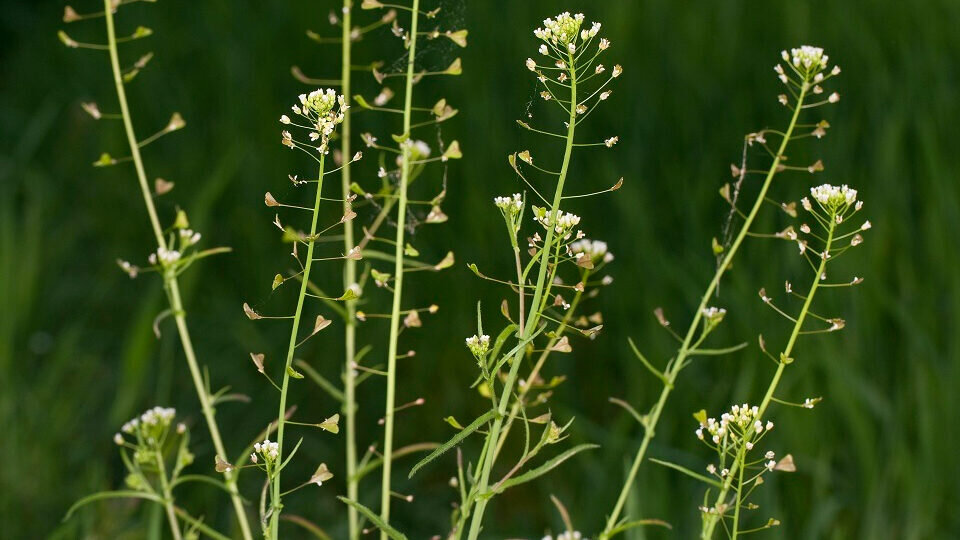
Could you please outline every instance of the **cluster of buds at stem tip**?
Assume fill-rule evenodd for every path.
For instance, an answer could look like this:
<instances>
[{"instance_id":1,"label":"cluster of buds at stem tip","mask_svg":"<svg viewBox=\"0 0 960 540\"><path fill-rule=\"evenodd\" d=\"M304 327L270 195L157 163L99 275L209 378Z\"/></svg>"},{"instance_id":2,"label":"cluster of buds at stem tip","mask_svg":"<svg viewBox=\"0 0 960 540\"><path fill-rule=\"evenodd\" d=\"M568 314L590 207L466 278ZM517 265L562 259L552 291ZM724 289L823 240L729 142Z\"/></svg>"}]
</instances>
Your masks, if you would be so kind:
<instances>
[{"instance_id":1,"label":"cluster of buds at stem tip","mask_svg":"<svg viewBox=\"0 0 960 540\"><path fill-rule=\"evenodd\" d=\"M475 335L470 337L466 338L465 342L467 347L473 356L479 360L485 357L489 353L490 339L490 335Z\"/></svg>"},{"instance_id":2,"label":"cluster of buds at stem tip","mask_svg":"<svg viewBox=\"0 0 960 540\"><path fill-rule=\"evenodd\" d=\"M719 421L714 418L705 418L707 414L703 413L696 431L697 438L704 441L709 440L715 445L725 444L729 439L737 446L743 442L753 444L760 435L773 429L774 425L771 421L763 422L759 416L759 407L745 404L733 405L728 412L722 414Z\"/></svg>"},{"instance_id":3,"label":"cluster of buds at stem tip","mask_svg":"<svg viewBox=\"0 0 960 540\"><path fill-rule=\"evenodd\" d=\"M824 93L823 83L832 77L839 75L841 71L840 67L836 65L829 67L829 56L825 54L822 48L805 45L798 48L794 48L789 51L784 50L780 53L784 63L775 65L774 69L779 79L786 87L789 94L780 94L778 98L782 105L790 106L792 98L797 99L797 90L808 91L817 96ZM832 92L824 99L816 103L805 105L806 107L838 102L840 98L839 92Z\"/></svg>"},{"instance_id":4,"label":"cluster of buds at stem tip","mask_svg":"<svg viewBox=\"0 0 960 540\"><path fill-rule=\"evenodd\" d=\"M581 219L579 216L557 209L555 213L546 208L534 206L533 211L534 214L533 219L547 229L553 228L555 233L561 238L566 239L567 235L571 234L572 229L578 225ZM582 238L583 234L582 231L578 231L577 238Z\"/></svg>"},{"instance_id":5,"label":"cluster of buds at stem tip","mask_svg":"<svg viewBox=\"0 0 960 540\"><path fill-rule=\"evenodd\" d=\"M305 151L309 148L314 148L319 154L327 154L329 141L337 125L344 121L344 112L349 108L343 95L339 95L332 89L318 89L306 94L300 94L299 99L299 105L295 104L291 108L294 114L300 117L306 123L299 123L298 119L292 119L286 115L282 115L279 120L281 124L295 126L306 130L309 142L301 142L295 139L289 130L283 130L281 143L292 149L297 148Z\"/></svg>"},{"instance_id":6,"label":"cluster of buds at stem tip","mask_svg":"<svg viewBox=\"0 0 960 540\"><path fill-rule=\"evenodd\" d=\"M617 64L609 71L598 59L601 53L610 48L611 41L601 37L594 48L593 43L601 28L601 23L593 22L587 28L583 13L572 15L566 11L554 17L545 19L542 27L536 29L533 34L543 42L538 49L539 54L548 59L542 62L529 57L525 62L526 68L535 74L544 87L540 94L545 101L554 100L566 110L574 112L578 115L586 115L596 104L609 98L613 91L605 87L622 74L623 68ZM575 103L561 93L574 78L579 84L602 75L606 78L594 91L585 93L590 96ZM609 147L615 145L618 137L609 137L604 143Z\"/></svg>"},{"instance_id":7,"label":"cluster of buds at stem tip","mask_svg":"<svg viewBox=\"0 0 960 540\"><path fill-rule=\"evenodd\" d=\"M265 440L254 444L254 451L250 457L252 463L258 463L261 457L268 465L279 459L279 444L276 442L272 442L268 439Z\"/></svg>"},{"instance_id":8,"label":"cluster of buds at stem tip","mask_svg":"<svg viewBox=\"0 0 960 540\"><path fill-rule=\"evenodd\" d=\"M118 445L124 445L126 441L125 435L133 437L138 443L143 442L153 443L160 440L171 425L176 415L175 409L156 406L144 412L140 415L124 423L120 431L114 435L114 442ZM182 433L187 429L180 423L177 427L177 433Z\"/></svg>"}]
</instances>

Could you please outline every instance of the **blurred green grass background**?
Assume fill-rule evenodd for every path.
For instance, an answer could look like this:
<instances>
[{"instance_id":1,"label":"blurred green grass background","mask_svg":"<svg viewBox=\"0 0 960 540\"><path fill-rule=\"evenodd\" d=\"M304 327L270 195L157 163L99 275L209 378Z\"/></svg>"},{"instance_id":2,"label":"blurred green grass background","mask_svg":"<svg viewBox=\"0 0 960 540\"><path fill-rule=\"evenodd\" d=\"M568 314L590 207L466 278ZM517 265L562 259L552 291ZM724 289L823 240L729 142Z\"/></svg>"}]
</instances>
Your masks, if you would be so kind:
<instances>
[{"instance_id":1,"label":"blurred green grass background","mask_svg":"<svg viewBox=\"0 0 960 540\"><path fill-rule=\"evenodd\" d=\"M400 343L418 354L400 364L399 403L424 395L428 403L398 419L399 444L449 437L443 416L469 417L486 405L467 389L474 368L460 341L474 329L474 301L483 299L491 321L502 292L474 279L463 263L476 262L490 274L508 274L511 262L490 198L519 189L504 156L535 143L515 125L536 95L523 61L537 47L531 31L545 17L569 8L601 22L614 45L606 61L626 67L613 96L584 129L594 138L621 135L615 151L582 153L573 158L572 191L592 191L626 177L620 193L574 204L589 235L607 240L618 258L610 269L615 281L595 305L604 311L605 332L548 368L570 378L551 401L554 414L575 418L573 442L599 442L601 450L579 456L542 481L509 492L495 502L486 537L537 536L561 526L547 496L557 494L584 532L600 529L642 433L607 397L617 396L645 409L660 389L628 352L628 335L662 364L673 346L650 314L659 305L677 325L686 320L713 268L709 239L719 235L725 212L717 191L739 157L744 133L786 123L773 66L781 49L806 43L822 46L842 68L839 105L822 110L833 127L823 142L806 144L797 155L823 157L827 170L818 178L787 174L775 187L775 198L795 201L815 182L849 183L858 188L874 228L842 270L867 279L861 287L824 295L820 310L848 319L845 332L804 339L781 392L792 397L825 396L815 411L777 409L773 449L794 454L800 471L764 487L757 522L774 515L784 524L767 536L786 538L954 538L960 535L957 424L960 191L958 139L960 72L960 3L951 0L826 2L520 1L443 1L445 25L466 25L471 34L462 77L431 83L429 96L445 95L462 113L443 129L446 139L460 139L466 158L449 168L448 224L416 237L427 260L455 249L459 264L444 274L411 280L407 305L441 304L441 311ZM91 168L101 150L125 156L120 124L95 123L78 108L83 99L114 111L108 59L98 52L66 50L56 39L64 2L0 2L0 413L5 453L0 472L0 520L5 538L158 538L159 515L135 505L98 505L61 524L67 506L85 493L120 485L123 473L111 437L123 421L155 403L175 405L195 426L197 472L213 461L173 329L156 341L149 326L163 304L159 283L148 275L131 282L113 263L119 257L142 260L150 250L148 225L130 167ZM147 135L178 109L189 127L146 149L148 173L177 183L159 204L168 221L178 201L210 245L233 245L234 253L202 263L185 278L185 296L199 356L211 371L215 388L228 384L254 401L218 410L231 449L246 444L274 413L275 395L249 366L248 350L276 351L286 330L243 318L239 304L267 301L271 276L288 265L261 198L305 166L278 144L276 119L303 88L288 73L293 63L315 76L338 73L337 47L321 47L305 38L305 29L325 30L333 1L165 1L121 9L119 33L147 24L156 34L125 49L128 61L151 49L156 59L128 88L139 134ZM772 369L753 346L741 353L685 369L649 455L700 469L710 455L693 437L692 411L758 398ZM794 247L750 241L717 300L730 311L723 337L754 342L758 331L777 344L785 326L760 307L755 291L802 275ZM658 517L675 524L673 532L647 531L647 538L687 538L697 529L702 488L676 473L647 463L630 504L635 517ZM447 457L410 482L400 464L396 489L418 496L413 504L396 503L395 524L415 538L444 533L454 492L445 486L454 463ZM344 513L326 486L291 499L290 506L342 538ZM361 445L380 439L381 382L361 386ZM184 504L225 530L232 522L223 496L200 490L181 495ZM330 332L312 349L312 364L334 379L341 361L338 334ZM334 406L327 396L303 384L293 397L306 416L328 414ZM340 440L309 435L306 450L335 469L342 462ZM395 41L361 43L355 48L358 61L401 56ZM101 20L67 28L78 40L103 41ZM390 127L358 115L356 130L387 134ZM386 335L386 325L361 326L362 342ZM429 58L440 65L460 52L435 46ZM770 209L760 224L772 230L785 223ZM376 501L377 481L363 485L364 502ZM77 11L96 11L100 2L77 1ZM373 89L372 76L359 74L358 89Z\"/></svg>"}]
</instances>

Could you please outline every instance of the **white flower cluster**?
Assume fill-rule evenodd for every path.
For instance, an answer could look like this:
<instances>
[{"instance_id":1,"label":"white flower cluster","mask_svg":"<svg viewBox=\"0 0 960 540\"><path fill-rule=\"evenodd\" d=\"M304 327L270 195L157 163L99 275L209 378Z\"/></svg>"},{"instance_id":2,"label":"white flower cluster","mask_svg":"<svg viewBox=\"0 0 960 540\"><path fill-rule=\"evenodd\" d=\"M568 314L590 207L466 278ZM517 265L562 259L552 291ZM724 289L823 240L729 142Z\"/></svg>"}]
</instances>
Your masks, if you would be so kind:
<instances>
[{"instance_id":1,"label":"white flower cluster","mask_svg":"<svg viewBox=\"0 0 960 540\"><path fill-rule=\"evenodd\" d=\"M845 205L848 206L854 204L857 199L857 190L850 188L846 185L838 186L827 184L822 185L811 188L811 196L815 199L822 205L826 207L835 209Z\"/></svg>"},{"instance_id":2,"label":"white flower cluster","mask_svg":"<svg viewBox=\"0 0 960 540\"><path fill-rule=\"evenodd\" d=\"M318 89L306 94L299 95L300 105L292 105L293 112L309 121L309 140L314 141L320 140L320 145L316 148L319 153L327 153L329 139L338 124L342 123L344 119L344 112L349 108L343 95L339 95L332 89ZM295 148L296 144L288 131L282 131L282 143L291 148ZM284 114L279 121L284 124L291 124L291 119Z\"/></svg>"},{"instance_id":3,"label":"white flower cluster","mask_svg":"<svg viewBox=\"0 0 960 540\"><path fill-rule=\"evenodd\" d=\"M564 212L558 209L554 215L547 209L535 207L534 216L534 220L541 224L544 228L548 229L552 227L556 233L562 236L568 233L571 229L579 224L581 218L573 214Z\"/></svg>"},{"instance_id":4,"label":"white flower cluster","mask_svg":"<svg viewBox=\"0 0 960 540\"><path fill-rule=\"evenodd\" d=\"M800 82L792 81L796 86L808 89L808 84L813 83L811 90L813 94L822 94L824 90L821 85L827 78L841 74L841 68L835 65L828 74L824 73L828 66L829 57L824 53L822 48L805 45L788 51L784 50L780 53L782 58L793 73L799 78ZM783 65L777 64L774 69L781 82L786 85L791 85L791 79ZM827 97L826 102L835 103L839 101L840 97L839 93L833 92ZM790 100L786 94L781 94L777 97L781 104L788 105ZM824 132L823 128L819 128L813 132L818 138L822 136Z\"/></svg>"},{"instance_id":5,"label":"white flower cluster","mask_svg":"<svg viewBox=\"0 0 960 540\"><path fill-rule=\"evenodd\" d=\"M541 540L588 540L578 531L567 531L557 535L556 537L549 535L544 536Z\"/></svg>"},{"instance_id":6,"label":"white flower cluster","mask_svg":"<svg viewBox=\"0 0 960 540\"><path fill-rule=\"evenodd\" d=\"M701 313L704 318L709 325L714 325L718 324L722 321L726 314L726 308L708 307L703 309Z\"/></svg>"},{"instance_id":7,"label":"white flower cluster","mask_svg":"<svg viewBox=\"0 0 960 540\"><path fill-rule=\"evenodd\" d=\"M543 24L544 28L538 28L534 31L534 35L538 38L553 44L555 46L562 46L566 48L575 41L580 31L580 28L584 20L584 15L581 13L571 16L570 12L563 12L555 17L544 19ZM599 29L599 24L595 23L593 26L596 30L591 29L588 33L592 31L594 36Z\"/></svg>"},{"instance_id":8,"label":"white flower cluster","mask_svg":"<svg viewBox=\"0 0 960 540\"><path fill-rule=\"evenodd\" d=\"M794 67L809 71L826 69L829 58L824 52L822 48L804 45L799 48L793 48L788 55L786 50L782 51L781 55L784 60L792 63Z\"/></svg>"},{"instance_id":9,"label":"white flower cluster","mask_svg":"<svg viewBox=\"0 0 960 540\"><path fill-rule=\"evenodd\" d=\"M714 418L709 418L699 426L695 433L699 440L704 440L705 431L714 444L719 444L726 436L731 435L737 438L743 438L748 430L752 429L755 436L767 431L772 430L774 426L773 422L768 421L764 424L759 418L759 407L744 403L740 405L733 405L729 412L722 414L719 422ZM752 449L752 443L747 442L748 449Z\"/></svg>"},{"instance_id":10,"label":"white flower cluster","mask_svg":"<svg viewBox=\"0 0 960 540\"><path fill-rule=\"evenodd\" d=\"M140 416L132 419L123 424L121 428L122 433L134 435L139 439L154 441L161 435L163 431L169 427L175 417L176 413L175 408L167 408L156 406L142 413ZM121 433L116 433L113 439L116 444L120 445L124 444L124 439ZM178 426L178 432L183 432Z\"/></svg>"},{"instance_id":11,"label":"white flower cluster","mask_svg":"<svg viewBox=\"0 0 960 540\"><path fill-rule=\"evenodd\" d=\"M466 345L472 354L477 358L481 358L489 352L490 339L490 335L475 335L465 339Z\"/></svg>"},{"instance_id":12,"label":"white flower cluster","mask_svg":"<svg viewBox=\"0 0 960 540\"><path fill-rule=\"evenodd\" d=\"M608 251L608 246L606 242L599 240L581 239L570 244L569 249L578 259L584 255L594 262L598 261L609 262L614 259L613 254Z\"/></svg>"},{"instance_id":13,"label":"white flower cluster","mask_svg":"<svg viewBox=\"0 0 960 540\"><path fill-rule=\"evenodd\" d=\"M159 247L156 252L149 255L148 260L151 264L157 264L159 262L164 265L170 265L175 263L182 257L182 253L177 250L168 249L161 247Z\"/></svg>"},{"instance_id":14,"label":"white flower cluster","mask_svg":"<svg viewBox=\"0 0 960 540\"><path fill-rule=\"evenodd\" d=\"M519 193L515 193L512 197L508 196L501 196L495 197L494 202L496 206L505 212L512 213L519 212L523 207L522 195Z\"/></svg>"},{"instance_id":15,"label":"white flower cluster","mask_svg":"<svg viewBox=\"0 0 960 540\"><path fill-rule=\"evenodd\" d=\"M256 454L258 453L268 462L273 462L279 458L279 444L276 442L272 442L268 439L266 439L262 442L254 443L254 449L255 453L250 457L252 461L256 462Z\"/></svg>"},{"instance_id":16,"label":"white flower cluster","mask_svg":"<svg viewBox=\"0 0 960 540\"><path fill-rule=\"evenodd\" d=\"M181 243L186 246L190 246L194 245L199 242L201 238L201 234L190 229L180 229L179 235L181 239Z\"/></svg>"}]
</instances>

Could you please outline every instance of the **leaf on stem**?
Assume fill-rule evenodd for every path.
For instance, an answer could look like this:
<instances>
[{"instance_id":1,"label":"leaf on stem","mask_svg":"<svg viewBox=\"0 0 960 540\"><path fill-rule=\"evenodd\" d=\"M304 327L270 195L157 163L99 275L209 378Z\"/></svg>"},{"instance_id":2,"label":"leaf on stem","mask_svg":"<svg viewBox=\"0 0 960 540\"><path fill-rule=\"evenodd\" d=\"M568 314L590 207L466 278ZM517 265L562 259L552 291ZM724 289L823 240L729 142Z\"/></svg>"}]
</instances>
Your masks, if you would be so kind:
<instances>
[{"instance_id":1,"label":"leaf on stem","mask_svg":"<svg viewBox=\"0 0 960 540\"><path fill-rule=\"evenodd\" d=\"M457 445L468 436L495 417L496 411L491 409L476 419L466 427L462 429L449 440L441 445L413 467L407 477L412 478L420 469L441 455Z\"/></svg>"}]
</instances>

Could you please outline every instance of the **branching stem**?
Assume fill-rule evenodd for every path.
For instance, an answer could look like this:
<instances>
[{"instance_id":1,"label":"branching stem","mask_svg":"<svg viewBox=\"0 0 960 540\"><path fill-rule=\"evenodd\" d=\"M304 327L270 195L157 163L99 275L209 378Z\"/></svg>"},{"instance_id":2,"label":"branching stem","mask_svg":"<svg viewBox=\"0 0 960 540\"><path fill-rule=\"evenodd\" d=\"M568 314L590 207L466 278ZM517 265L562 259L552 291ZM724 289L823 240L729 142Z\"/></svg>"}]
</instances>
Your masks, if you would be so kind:
<instances>
[{"instance_id":1,"label":"branching stem","mask_svg":"<svg viewBox=\"0 0 960 540\"><path fill-rule=\"evenodd\" d=\"M479 497L472 515L468 539L476 540L480 533L483 517L489 498L485 496L488 487L489 479L496 457L496 452L490 447L482 461L480 478L476 489ZM500 397L497 413L487 437L494 446L499 440L507 410L524 352L521 348L514 357ZM535 330L542 311L541 304L547 285L546 277L550 266L550 258L545 252L541 258L537 282L521 341L528 339ZM566 143L562 165L549 214L556 219L561 201L565 182L573 149L576 125L576 110L571 108L566 137ZM577 99L577 83L576 68L572 54L568 54L570 70L570 82L571 102L575 103ZM554 227L549 225L546 229L546 235L543 245L545 251L552 246L554 238Z\"/></svg>"},{"instance_id":2,"label":"branching stem","mask_svg":"<svg viewBox=\"0 0 960 540\"><path fill-rule=\"evenodd\" d=\"M644 437L638 450L619 497L609 517L601 538L607 538L615 528L651 441L654 437L656 426L679 373L686 365L687 358L693 350L692 344L701 320L703 310L707 307L725 272L731 264L765 200L766 195L777 172L792 133L796 126L803 101L807 93L809 85L805 83L801 91L787 130L776 155L768 171L760 191L737 236L731 244L703 295L700 303L695 312L685 337L679 349L675 360L664 374L666 381L657 402L647 416Z\"/></svg>"},{"instance_id":3,"label":"branching stem","mask_svg":"<svg viewBox=\"0 0 960 540\"><path fill-rule=\"evenodd\" d=\"M797 318L790 336L781 356L777 369L759 406L756 418L760 422L771 401L785 369L790 362L786 359L790 358L794 347L801 333L803 324L808 314L828 261L828 257L822 257L809 292ZM716 499L715 507L721 505L728 495L734 475L743 460L738 460L734 464ZM711 539L720 516L711 512L704 520L700 539ZM824 252L829 253L832 247L836 225L835 221L831 219L828 231L828 235L825 245ZM745 436L749 437L752 431L752 427ZM735 521L734 526L735 532L737 525Z\"/></svg>"},{"instance_id":4,"label":"branching stem","mask_svg":"<svg viewBox=\"0 0 960 540\"><path fill-rule=\"evenodd\" d=\"M127 138L141 191L158 248L167 248L151 193L133 126L125 91L119 59L114 25L112 0L104 0L108 45L115 87ZM176 276L173 272L164 272L163 277L165 290L175 321L193 383L200 402L201 408L216 452L226 460L227 456L215 417L215 412L195 355ZM224 474L232 503L244 540L252 540L251 531L239 492L236 485L237 475L236 471L231 471Z\"/></svg>"}]
</instances>

